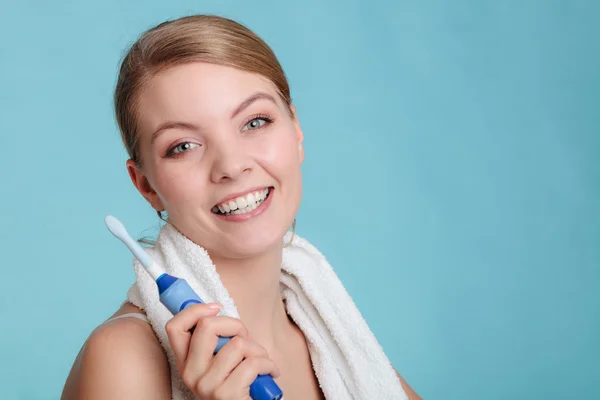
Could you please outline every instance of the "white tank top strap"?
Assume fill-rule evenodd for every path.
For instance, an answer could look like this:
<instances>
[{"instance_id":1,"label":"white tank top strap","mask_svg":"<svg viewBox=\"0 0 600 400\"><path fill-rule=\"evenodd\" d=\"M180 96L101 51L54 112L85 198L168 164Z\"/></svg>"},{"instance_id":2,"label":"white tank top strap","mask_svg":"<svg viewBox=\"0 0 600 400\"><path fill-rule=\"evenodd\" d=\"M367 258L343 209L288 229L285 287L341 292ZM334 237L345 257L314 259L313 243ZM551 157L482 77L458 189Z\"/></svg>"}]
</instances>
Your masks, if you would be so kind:
<instances>
[{"instance_id":1,"label":"white tank top strap","mask_svg":"<svg viewBox=\"0 0 600 400\"><path fill-rule=\"evenodd\" d=\"M108 323L108 322L124 318L136 318L146 322L149 323L149 321L145 314L138 313L127 313L111 318L104 322L104 323Z\"/></svg>"}]
</instances>

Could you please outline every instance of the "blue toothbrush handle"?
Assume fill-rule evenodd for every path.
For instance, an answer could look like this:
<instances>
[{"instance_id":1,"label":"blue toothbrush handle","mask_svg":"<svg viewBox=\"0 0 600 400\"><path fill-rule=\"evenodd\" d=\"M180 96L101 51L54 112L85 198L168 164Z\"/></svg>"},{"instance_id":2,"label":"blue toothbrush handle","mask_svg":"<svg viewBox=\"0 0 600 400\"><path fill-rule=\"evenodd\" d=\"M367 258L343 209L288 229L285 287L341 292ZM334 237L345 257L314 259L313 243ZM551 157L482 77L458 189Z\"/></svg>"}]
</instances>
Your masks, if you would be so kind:
<instances>
[{"instance_id":1,"label":"blue toothbrush handle","mask_svg":"<svg viewBox=\"0 0 600 400\"><path fill-rule=\"evenodd\" d=\"M223 337L219 336L217 345L214 350L213 354L215 354L232 338L230 337ZM183 306L182 310L194 304L204 304L203 302L194 299L194 300L190 301L184 306ZM195 328L194 326L190 331L192 333L194 332Z\"/></svg>"},{"instance_id":2,"label":"blue toothbrush handle","mask_svg":"<svg viewBox=\"0 0 600 400\"><path fill-rule=\"evenodd\" d=\"M185 280L177 278L167 274L163 274L156 280L159 290L160 302L174 315L186 308L194 304L204 304L202 300L193 290ZM281 390L270 375L258 375L254 382L250 386L250 395L253 400L281 400L283 395ZM219 337L217 346L214 351L215 354L232 338L228 337Z\"/></svg>"}]
</instances>

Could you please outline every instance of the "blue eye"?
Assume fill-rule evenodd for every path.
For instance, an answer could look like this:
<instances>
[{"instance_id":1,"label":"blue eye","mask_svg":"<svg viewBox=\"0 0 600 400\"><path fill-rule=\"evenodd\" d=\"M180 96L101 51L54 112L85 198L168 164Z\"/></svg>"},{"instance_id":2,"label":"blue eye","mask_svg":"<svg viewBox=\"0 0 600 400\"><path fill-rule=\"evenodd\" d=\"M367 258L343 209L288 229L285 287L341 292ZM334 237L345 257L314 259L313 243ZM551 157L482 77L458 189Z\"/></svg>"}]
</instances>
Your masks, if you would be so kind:
<instances>
[{"instance_id":1,"label":"blue eye","mask_svg":"<svg viewBox=\"0 0 600 400\"><path fill-rule=\"evenodd\" d=\"M183 142L168 150L167 155L177 155L193 149L200 146L199 144L188 142Z\"/></svg>"},{"instance_id":2,"label":"blue eye","mask_svg":"<svg viewBox=\"0 0 600 400\"><path fill-rule=\"evenodd\" d=\"M251 130L255 130L260 128L262 127L269 122L266 118L255 118L247 123L244 128L243 131Z\"/></svg>"}]
</instances>

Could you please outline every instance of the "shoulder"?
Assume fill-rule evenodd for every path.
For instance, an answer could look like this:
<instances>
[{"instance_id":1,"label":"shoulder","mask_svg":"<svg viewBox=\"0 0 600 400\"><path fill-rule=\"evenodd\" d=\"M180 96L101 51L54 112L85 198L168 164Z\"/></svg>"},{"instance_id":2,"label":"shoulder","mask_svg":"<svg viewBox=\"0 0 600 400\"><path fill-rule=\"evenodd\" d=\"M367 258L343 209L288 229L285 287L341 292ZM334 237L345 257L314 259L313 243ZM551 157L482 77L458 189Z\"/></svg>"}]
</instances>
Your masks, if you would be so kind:
<instances>
[{"instance_id":1,"label":"shoulder","mask_svg":"<svg viewBox=\"0 0 600 400\"><path fill-rule=\"evenodd\" d=\"M398 377L409 400L421 400L421 398L408 384L402 377L396 369L396 374Z\"/></svg>"},{"instance_id":2,"label":"shoulder","mask_svg":"<svg viewBox=\"0 0 600 400\"><path fill-rule=\"evenodd\" d=\"M95 329L83 346L71 370L63 391L62 400L73 400L83 398L91 400L112 398L117 399L142 399L163 400L171 398L170 379L168 362L165 354L157 338L149 324L136 318L122 318L101 325ZM140 310L130 305L125 305L114 316L132 312L140 312Z\"/></svg>"}]
</instances>

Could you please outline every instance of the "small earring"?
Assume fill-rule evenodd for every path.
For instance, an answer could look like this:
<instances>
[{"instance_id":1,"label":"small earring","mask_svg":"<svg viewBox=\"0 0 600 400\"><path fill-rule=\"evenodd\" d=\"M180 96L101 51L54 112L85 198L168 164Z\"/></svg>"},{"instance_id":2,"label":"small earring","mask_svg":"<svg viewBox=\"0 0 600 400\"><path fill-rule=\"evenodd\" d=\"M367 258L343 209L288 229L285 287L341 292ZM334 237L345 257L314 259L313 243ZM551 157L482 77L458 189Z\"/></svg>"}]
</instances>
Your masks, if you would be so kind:
<instances>
[{"instance_id":1,"label":"small earring","mask_svg":"<svg viewBox=\"0 0 600 400\"><path fill-rule=\"evenodd\" d=\"M159 218L165 222L169 222L163 217L163 212L162 210L158 210L156 211Z\"/></svg>"},{"instance_id":2,"label":"small earring","mask_svg":"<svg viewBox=\"0 0 600 400\"><path fill-rule=\"evenodd\" d=\"M285 248L286 248L291 245L295 236L296 224L296 218L294 218L292 225L292 234L290 240L284 247Z\"/></svg>"}]
</instances>

